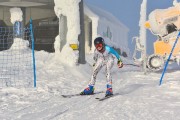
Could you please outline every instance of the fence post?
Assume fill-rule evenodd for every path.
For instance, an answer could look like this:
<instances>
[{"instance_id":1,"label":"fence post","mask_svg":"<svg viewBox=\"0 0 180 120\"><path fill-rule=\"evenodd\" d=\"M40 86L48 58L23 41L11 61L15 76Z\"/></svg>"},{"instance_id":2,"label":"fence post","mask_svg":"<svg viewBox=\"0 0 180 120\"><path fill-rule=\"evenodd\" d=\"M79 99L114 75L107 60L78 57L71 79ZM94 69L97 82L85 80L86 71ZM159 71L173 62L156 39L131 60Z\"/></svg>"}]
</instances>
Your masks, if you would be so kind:
<instances>
[{"instance_id":1,"label":"fence post","mask_svg":"<svg viewBox=\"0 0 180 120\"><path fill-rule=\"evenodd\" d=\"M31 36L30 34L32 42L31 44L32 50L33 66L34 78L34 88L36 88L36 68L35 59L34 46L34 37L33 30L32 19L30 19L30 32Z\"/></svg>"}]
</instances>

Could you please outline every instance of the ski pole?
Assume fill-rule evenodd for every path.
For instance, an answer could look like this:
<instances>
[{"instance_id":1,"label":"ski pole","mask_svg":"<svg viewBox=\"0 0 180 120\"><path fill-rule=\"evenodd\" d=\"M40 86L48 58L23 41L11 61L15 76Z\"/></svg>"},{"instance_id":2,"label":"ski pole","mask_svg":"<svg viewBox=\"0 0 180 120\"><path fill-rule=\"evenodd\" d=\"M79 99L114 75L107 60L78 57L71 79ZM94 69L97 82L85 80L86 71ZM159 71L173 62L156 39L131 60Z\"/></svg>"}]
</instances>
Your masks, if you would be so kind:
<instances>
[{"instance_id":1,"label":"ski pole","mask_svg":"<svg viewBox=\"0 0 180 120\"><path fill-rule=\"evenodd\" d=\"M124 65L128 65L132 66L141 67L139 65L133 64L122 64Z\"/></svg>"},{"instance_id":2,"label":"ski pole","mask_svg":"<svg viewBox=\"0 0 180 120\"><path fill-rule=\"evenodd\" d=\"M175 42L172 49L170 54L166 62L164 69L162 73L162 75L160 79L159 86L162 84L162 81L165 73L170 59L174 50L180 36L180 32L179 32Z\"/></svg>"}]
</instances>

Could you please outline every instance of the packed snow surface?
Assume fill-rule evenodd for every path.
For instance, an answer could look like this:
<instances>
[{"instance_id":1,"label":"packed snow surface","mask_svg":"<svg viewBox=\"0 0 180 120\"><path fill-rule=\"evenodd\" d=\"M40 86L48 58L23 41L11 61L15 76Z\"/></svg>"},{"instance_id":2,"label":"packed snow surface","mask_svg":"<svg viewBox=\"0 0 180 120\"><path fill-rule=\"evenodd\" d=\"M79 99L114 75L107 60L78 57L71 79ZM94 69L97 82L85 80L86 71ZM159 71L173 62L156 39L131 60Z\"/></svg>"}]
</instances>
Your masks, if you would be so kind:
<instances>
[{"instance_id":1,"label":"packed snow surface","mask_svg":"<svg viewBox=\"0 0 180 120\"><path fill-rule=\"evenodd\" d=\"M169 68L172 66L169 66L163 82L162 86L158 86L161 72L151 73L144 75L140 68L126 65L121 69L118 69L116 63L112 69L113 85L113 93L120 93L120 95L110 98L104 101L98 101L95 97L103 97L105 93L88 96L80 96L69 98L63 98L61 94L73 94L80 93L87 85L90 79L93 68L90 66L93 64L92 55L86 55L87 64L73 67L62 63L54 53L49 54L43 51L35 52L36 56L37 72L37 88L27 88L29 89L21 88L4 88L0 89L0 120L52 120L121 120L178 120L180 117L180 80L180 68ZM106 90L106 81L104 69L102 69L98 76L95 88L95 92ZM124 63L130 62L129 60L123 59Z\"/></svg>"}]
</instances>

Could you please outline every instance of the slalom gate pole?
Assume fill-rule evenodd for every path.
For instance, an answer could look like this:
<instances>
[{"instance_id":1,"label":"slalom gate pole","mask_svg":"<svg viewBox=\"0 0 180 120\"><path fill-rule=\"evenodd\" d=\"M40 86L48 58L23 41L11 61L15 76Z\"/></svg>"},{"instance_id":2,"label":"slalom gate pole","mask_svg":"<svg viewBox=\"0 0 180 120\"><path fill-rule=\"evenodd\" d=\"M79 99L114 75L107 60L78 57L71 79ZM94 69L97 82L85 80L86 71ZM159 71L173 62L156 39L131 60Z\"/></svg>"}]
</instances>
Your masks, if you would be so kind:
<instances>
[{"instance_id":1,"label":"slalom gate pole","mask_svg":"<svg viewBox=\"0 0 180 120\"><path fill-rule=\"evenodd\" d=\"M172 49L170 54L166 62L164 69L162 73L162 75L160 79L159 86L162 84L163 78L165 73L170 59L174 50L180 36L180 32L179 32L175 42Z\"/></svg>"}]
</instances>

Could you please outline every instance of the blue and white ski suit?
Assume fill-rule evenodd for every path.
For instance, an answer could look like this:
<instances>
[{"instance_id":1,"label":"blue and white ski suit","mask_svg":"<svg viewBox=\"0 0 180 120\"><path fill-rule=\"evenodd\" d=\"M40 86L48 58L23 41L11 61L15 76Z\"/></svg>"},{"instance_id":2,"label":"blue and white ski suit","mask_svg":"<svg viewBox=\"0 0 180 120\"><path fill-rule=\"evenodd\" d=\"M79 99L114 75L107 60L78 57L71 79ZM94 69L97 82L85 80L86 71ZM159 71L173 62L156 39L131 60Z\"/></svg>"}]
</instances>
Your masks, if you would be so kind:
<instances>
[{"instance_id":1,"label":"blue and white ski suit","mask_svg":"<svg viewBox=\"0 0 180 120\"><path fill-rule=\"evenodd\" d=\"M115 56L118 60L120 59L120 55L111 47L107 45L105 45L105 51L102 53L95 49L94 53L94 57L93 58L96 62L93 70L93 74L92 76L89 84L91 85L95 85L96 79L96 77L98 73L104 65L105 67L106 65L106 75L107 85L111 85L112 87L112 80L111 73L110 71L114 64L114 60Z\"/></svg>"}]
</instances>

